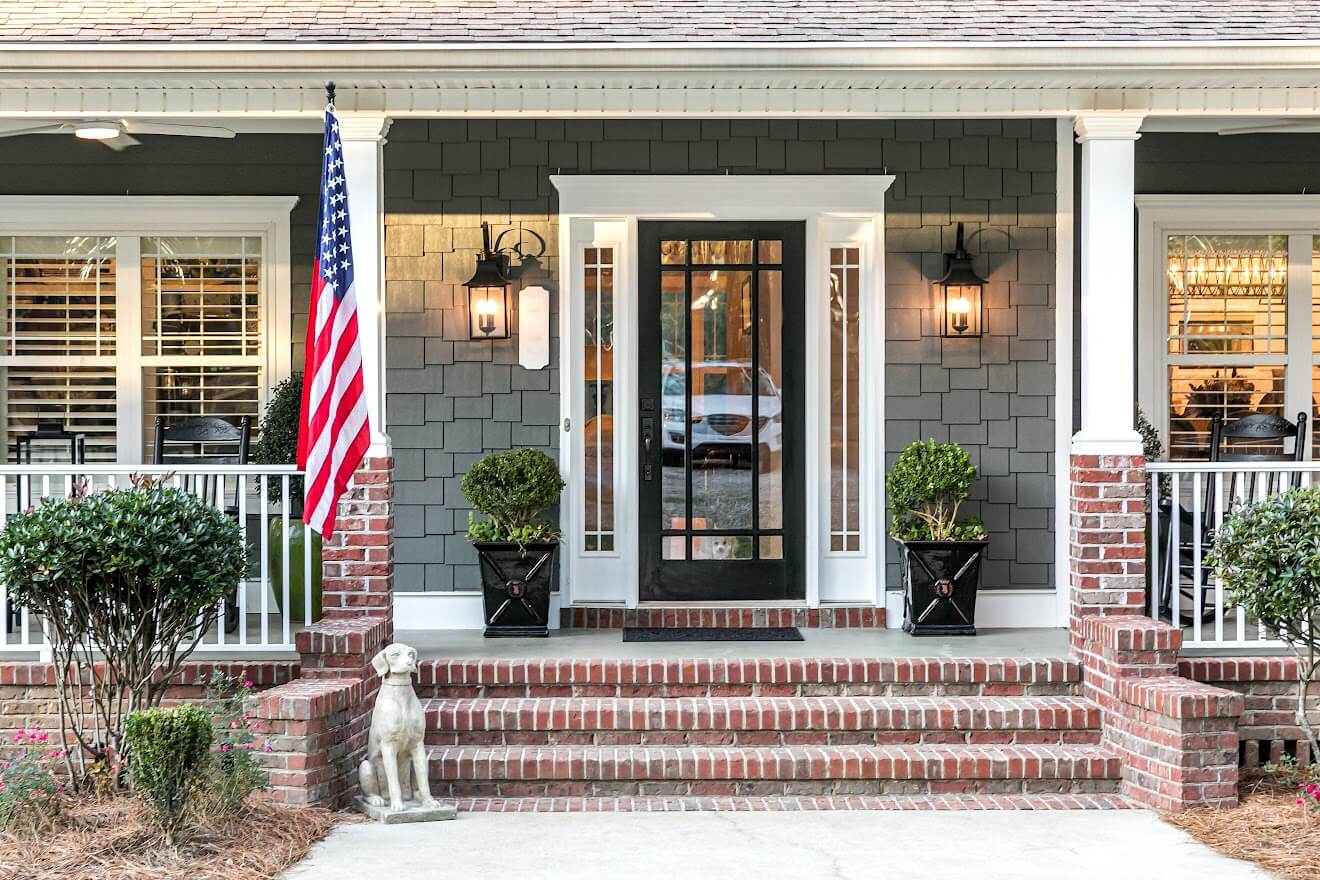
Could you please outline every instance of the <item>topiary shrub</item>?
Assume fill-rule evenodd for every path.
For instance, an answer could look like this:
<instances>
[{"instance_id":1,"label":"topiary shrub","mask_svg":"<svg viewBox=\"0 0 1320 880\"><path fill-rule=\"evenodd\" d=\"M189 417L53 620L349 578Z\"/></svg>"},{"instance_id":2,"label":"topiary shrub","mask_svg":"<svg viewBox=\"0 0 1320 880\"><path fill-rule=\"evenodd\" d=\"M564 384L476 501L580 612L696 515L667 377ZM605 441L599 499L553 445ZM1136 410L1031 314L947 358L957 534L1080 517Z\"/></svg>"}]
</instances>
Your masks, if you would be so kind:
<instances>
[{"instance_id":1,"label":"topiary shrub","mask_svg":"<svg viewBox=\"0 0 1320 880\"><path fill-rule=\"evenodd\" d=\"M472 466L461 480L461 489L469 504L490 519L482 521L469 517L468 538L474 541L532 543L556 541L561 533L553 524L537 520L546 508L556 502L565 485L553 460L540 450L520 449L487 455Z\"/></svg>"},{"instance_id":2,"label":"topiary shrub","mask_svg":"<svg viewBox=\"0 0 1320 880\"><path fill-rule=\"evenodd\" d=\"M257 442L253 446L251 458L254 463L266 465L292 464L296 462L303 387L303 374L295 373L272 388L270 399L260 423ZM304 491L302 477L290 478L290 502L294 510L292 515L300 517ZM282 495L281 479L271 479L268 483L268 497L273 502L280 503Z\"/></svg>"},{"instance_id":3,"label":"topiary shrub","mask_svg":"<svg viewBox=\"0 0 1320 880\"><path fill-rule=\"evenodd\" d=\"M968 453L956 444L931 441L915 441L904 449L887 477L887 493L892 514L891 536L901 541L937 541L982 540L986 534L983 524L974 517L959 519L959 508L966 499L977 473Z\"/></svg>"},{"instance_id":4,"label":"topiary shrub","mask_svg":"<svg viewBox=\"0 0 1320 880\"><path fill-rule=\"evenodd\" d=\"M213 732L211 712L197 705L185 705L169 709L155 708L129 714L125 724L125 734L129 750L132 755L131 772L133 787L147 803L168 844L173 845L179 830L187 818L195 794L204 782L208 773Z\"/></svg>"},{"instance_id":5,"label":"topiary shrub","mask_svg":"<svg viewBox=\"0 0 1320 880\"><path fill-rule=\"evenodd\" d=\"M1205 561L1223 581L1228 603L1241 606L1269 631L1277 634L1297 655L1300 669L1295 719L1310 741L1311 755L1320 755L1320 744L1306 712L1308 689L1316 673L1320 655L1320 488L1297 488L1274 497L1236 507L1224 518Z\"/></svg>"},{"instance_id":6,"label":"topiary shrub","mask_svg":"<svg viewBox=\"0 0 1320 880\"><path fill-rule=\"evenodd\" d=\"M137 476L132 489L112 490L53 501L10 517L0 539L0 577L8 585L11 601L40 615L50 642L59 690L62 730L71 734L81 748L70 749L68 768L75 786L85 777L89 763L121 771L125 760L124 719L129 713L157 705L168 683L217 619L220 600L237 586L245 573L245 552L237 522L192 493Z\"/></svg>"}]
</instances>

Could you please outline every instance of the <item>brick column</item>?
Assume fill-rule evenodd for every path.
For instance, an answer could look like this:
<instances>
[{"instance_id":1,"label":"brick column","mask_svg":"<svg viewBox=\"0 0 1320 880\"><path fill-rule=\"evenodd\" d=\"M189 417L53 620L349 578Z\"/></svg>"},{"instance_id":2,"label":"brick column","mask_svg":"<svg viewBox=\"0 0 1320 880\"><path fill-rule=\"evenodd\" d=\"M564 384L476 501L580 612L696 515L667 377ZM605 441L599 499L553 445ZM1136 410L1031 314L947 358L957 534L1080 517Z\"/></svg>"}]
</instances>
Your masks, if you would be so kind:
<instances>
[{"instance_id":1,"label":"brick column","mask_svg":"<svg viewBox=\"0 0 1320 880\"><path fill-rule=\"evenodd\" d=\"M1145 606L1146 572L1145 522L1146 510L1146 474L1144 457L1136 455L1079 454L1075 449L1071 457L1071 484L1069 514L1070 566L1070 630L1073 649L1081 649L1083 621L1086 617L1143 614Z\"/></svg>"},{"instance_id":2,"label":"brick column","mask_svg":"<svg viewBox=\"0 0 1320 880\"><path fill-rule=\"evenodd\" d=\"M1182 637L1180 629L1141 615L1090 616L1080 624L1083 695L1101 705L1104 742L1120 753L1123 793L1134 800L1157 809L1179 811L1191 806L1233 806L1237 804L1238 719L1244 708L1242 695L1178 676L1177 657Z\"/></svg>"},{"instance_id":3,"label":"brick column","mask_svg":"<svg viewBox=\"0 0 1320 880\"><path fill-rule=\"evenodd\" d=\"M323 554L323 608L326 618L365 616L392 619L393 554L393 459L389 457L369 457L361 464L339 504L335 537L325 543Z\"/></svg>"}]
</instances>

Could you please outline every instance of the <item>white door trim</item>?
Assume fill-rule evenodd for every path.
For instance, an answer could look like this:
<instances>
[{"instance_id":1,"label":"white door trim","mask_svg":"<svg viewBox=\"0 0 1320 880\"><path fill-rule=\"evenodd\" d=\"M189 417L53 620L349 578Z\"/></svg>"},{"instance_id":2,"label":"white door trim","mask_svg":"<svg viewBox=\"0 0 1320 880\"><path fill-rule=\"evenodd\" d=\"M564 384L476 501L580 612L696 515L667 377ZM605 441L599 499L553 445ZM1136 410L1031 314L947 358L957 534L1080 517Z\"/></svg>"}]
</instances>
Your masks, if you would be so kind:
<instances>
[{"instance_id":1,"label":"white door trim","mask_svg":"<svg viewBox=\"0 0 1320 880\"><path fill-rule=\"evenodd\" d=\"M560 411L568 430L561 447L561 467L568 485L561 517L567 549L561 566L564 603L638 605L638 573L636 501L637 441L633 415L637 410L636 296L637 224L643 220L801 220L806 222L806 357L808 366L826 362L828 335L825 277L831 243L856 242L865 252L863 336L868 354L862 368L868 381L863 443L870 472L861 474L862 484L872 489L861 522L869 532L868 553L855 555L856 577L821 580L825 557L821 515L806 516L806 599L809 606L831 601L882 602L884 586L883 472L879 450L883 450L884 266L884 195L895 179L887 175L552 175L560 200L559 304L561 340ZM583 440L581 247L592 242L617 247L614 298L614 401L615 549L610 554L584 552L580 538L582 479L576 463L582 460ZM807 408L805 461L815 465L808 475L807 498L821 476L828 480L828 450L822 446L828 379L824 370L809 368L804 392L819 405Z\"/></svg>"}]
</instances>

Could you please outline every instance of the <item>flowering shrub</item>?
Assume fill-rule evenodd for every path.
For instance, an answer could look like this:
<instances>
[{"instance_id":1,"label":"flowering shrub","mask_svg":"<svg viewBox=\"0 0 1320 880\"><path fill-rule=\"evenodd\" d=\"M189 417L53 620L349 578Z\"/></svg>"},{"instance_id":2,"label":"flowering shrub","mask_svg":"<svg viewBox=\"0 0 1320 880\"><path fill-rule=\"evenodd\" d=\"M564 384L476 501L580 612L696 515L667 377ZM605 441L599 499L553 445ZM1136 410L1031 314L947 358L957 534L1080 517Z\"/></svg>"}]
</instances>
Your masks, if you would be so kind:
<instances>
[{"instance_id":1,"label":"flowering shrub","mask_svg":"<svg viewBox=\"0 0 1320 880\"><path fill-rule=\"evenodd\" d=\"M1320 783L1311 782L1303 784L1299 786L1299 793L1297 801L1298 805L1305 805L1311 813L1320 815Z\"/></svg>"},{"instance_id":2,"label":"flowering shrub","mask_svg":"<svg viewBox=\"0 0 1320 880\"><path fill-rule=\"evenodd\" d=\"M64 786L52 771L65 757L64 750L49 743L49 734L36 722L30 727L20 729L3 742L8 746L5 759L0 761L0 830L22 830L34 833L48 827L58 813Z\"/></svg>"},{"instance_id":3,"label":"flowering shrub","mask_svg":"<svg viewBox=\"0 0 1320 880\"><path fill-rule=\"evenodd\" d=\"M215 732L214 760L202 806L203 811L213 814L229 813L239 808L251 793L267 788L268 776L256 759L256 753L272 751L270 745L258 739L252 725L252 715L245 707L246 701L254 692L254 682L246 679L240 680L215 670L206 690L206 707L212 716Z\"/></svg>"}]
</instances>

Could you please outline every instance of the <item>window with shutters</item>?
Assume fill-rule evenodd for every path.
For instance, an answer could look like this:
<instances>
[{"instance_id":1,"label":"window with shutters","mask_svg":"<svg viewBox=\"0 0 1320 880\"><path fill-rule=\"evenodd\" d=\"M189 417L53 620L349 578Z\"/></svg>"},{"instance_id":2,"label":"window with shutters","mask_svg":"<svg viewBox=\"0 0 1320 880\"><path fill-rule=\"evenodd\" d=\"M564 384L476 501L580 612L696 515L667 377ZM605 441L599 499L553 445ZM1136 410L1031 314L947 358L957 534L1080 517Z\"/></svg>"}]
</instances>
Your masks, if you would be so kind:
<instances>
[{"instance_id":1,"label":"window with shutters","mask_svg":"<svg viewBox=\"0 0 1320 880\"><path fill-rule=\"evenodd\" d=\"M167 424L199 416L215 416L236 422L242 416L258 417L269 386L290 372L288 213L295 200L285 197L104 199L0 197L0 386L4 389L3 432L7 460L13 461L16 439L52 423L85 436L88 461L149 461L157 417Z\"/></svg>"}]
</instances>

